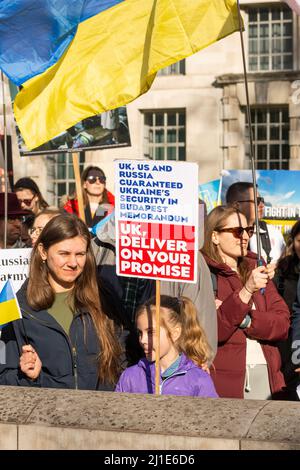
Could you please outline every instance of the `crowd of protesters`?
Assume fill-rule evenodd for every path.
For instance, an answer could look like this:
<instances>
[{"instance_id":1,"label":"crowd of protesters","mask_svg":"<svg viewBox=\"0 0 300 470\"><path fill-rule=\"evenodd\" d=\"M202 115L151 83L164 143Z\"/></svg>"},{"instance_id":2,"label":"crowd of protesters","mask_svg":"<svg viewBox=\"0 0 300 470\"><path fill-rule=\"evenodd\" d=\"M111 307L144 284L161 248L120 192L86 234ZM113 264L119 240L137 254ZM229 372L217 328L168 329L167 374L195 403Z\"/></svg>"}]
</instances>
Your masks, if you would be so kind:
<instances>
[{"instance_id":1,"label":"crowd of protesters","mask_svg":"<svg viewBox=\"0 0 300 470\"><path fill-rule=\"evenodd\" d=\"M5 196L0 192L0 248L17 248L32 247L29 276L17 294L18 301L23 318L3 326L0 331L6 350L5 364L0 364L0 385L109 390L137 393L155 393L155 352L157 348L155 333L155 282L151 280L118 276L116 272L114 208L114 196L106 189L106 177L102 169L96 166L89 166L83 171L81 179L85 217L85 223L79 217L77 194L69 196L60 209L49 207L35 182L30 177L17 180L12 193L7 194L7 222L4 214ZM253 184L234 183L228 190L226 198L227 205L214 208L205 219L204 244L198 258L198 278L196 284L161 281L160 367L161 371L160 393L190 396L265 399L299 399L297 391L300 387L300 357L295 346L300 345L300 220L293 226L286 247L282 235L263 221L264 199L258 195L259 234L264 262L257 259ZM96 236L90 230L97 225Z\"/></svg>"}]
</instances>

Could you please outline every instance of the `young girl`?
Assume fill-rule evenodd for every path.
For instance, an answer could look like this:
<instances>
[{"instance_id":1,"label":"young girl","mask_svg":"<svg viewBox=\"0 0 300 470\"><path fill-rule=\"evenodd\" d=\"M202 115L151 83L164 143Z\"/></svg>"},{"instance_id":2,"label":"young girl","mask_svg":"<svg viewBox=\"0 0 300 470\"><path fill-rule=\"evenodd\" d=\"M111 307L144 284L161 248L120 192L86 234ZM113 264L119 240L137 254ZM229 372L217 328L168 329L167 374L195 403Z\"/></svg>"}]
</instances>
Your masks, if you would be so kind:
<instances>
[{"instance_id":1,"label":"young girl","mask_svg":"<svg viewBox=\"0 0 300 470\"><path fill-rule=\"evenodd\" d=\"M201 368L205 367L210 355L210 350L202 328L198 323L196 310L192 302L186 297L175 298L163 295L161 299L160 358L161 377L160 394L188 396L218 397L210 375ZM137 327L139 334L139 342L145 353L146 358L141 359L137 365L130 367L123 372L116 387L116 391L131 393L155 393L155 353L156 349L155 326L155 297L153 297L138 309L136 317Z\"/></svg>"}]
</instances>

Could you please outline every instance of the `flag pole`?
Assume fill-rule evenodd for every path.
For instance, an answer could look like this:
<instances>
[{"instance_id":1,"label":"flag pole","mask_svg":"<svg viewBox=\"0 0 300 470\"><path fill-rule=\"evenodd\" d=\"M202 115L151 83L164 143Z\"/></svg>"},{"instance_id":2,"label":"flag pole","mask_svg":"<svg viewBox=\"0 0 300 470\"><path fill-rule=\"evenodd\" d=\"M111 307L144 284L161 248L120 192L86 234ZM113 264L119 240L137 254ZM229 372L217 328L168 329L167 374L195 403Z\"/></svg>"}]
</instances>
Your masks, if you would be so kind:
<instances>
[{"instance_id":1,"label":"flag pole","mask_svg":"<svg viewBox=\"0 0 300 470\"><path fill-rule=\"evenodd\" d=\"M259 233L260 233L259 226L258 212L257 195L256 176L255 163L253 143L253 139L251 117L250 104L248 86L248 79L246 65L245 52L243 36L243 25L240 6L240 0L237 0L238 12L239 24L239 28L241 43L243 66L244 77L246 98L246 108L248 125L249 129L250 151L250 159L252 176L253 184L254 200L255 212L255 219L256 235L257 245L258 263L261 264L261 243Z\"/></svg>"},{"instance_id":2,"label":"flag pole","mask_svg":"<svg viewBox=\"0 0 300 470\"><path fill-rule=\"evenodd\" d=\"M27 332L25 326L24 320L22 316L21 320L24 334L25 340L26 345L29 345L30 344L28 339Z\"/></svg>"},{"instance_id":3,"label":"flag pole","mask_svg":"<svg viewBox=\"0 0 300 470\"><path fill-rule=\"evenodd\" d=\"M75 178L76 192L78 203L79 213L79 217L86 223L85 216L83 200L82 188L80 175L79 162L79 154L80 153L76 152L72 154L73 162L73 166Z\"/></svg>"},{"instance_id":4,"label":"flag pole","mask_svg":"<svg viewBox=\"0 0 300 470\"><path fill-rule=\"evenodd\" d=\"M2 70L1 73L2 90L3 106L3 118L4 140L4 152L3 150L4 158L4 189L5 187L4 194L4 237L3 242L5 250L7 247L7 239L8 205L8 165L7 158L8 160L7 143L7 134L6 111L5 89L4 84L4 75Z\"/></svg>"},{"instance_id":5,"label":"flag pole","mask_svg":"<svg viewBox=\"0 0 300 470\"><path fill-rule=\"evenodd\" d=\"M156 311L155 334L156 338L155 353L155 393L156 395L160 395L160 280L156 280Z\"/></svg>"}]
</instances>

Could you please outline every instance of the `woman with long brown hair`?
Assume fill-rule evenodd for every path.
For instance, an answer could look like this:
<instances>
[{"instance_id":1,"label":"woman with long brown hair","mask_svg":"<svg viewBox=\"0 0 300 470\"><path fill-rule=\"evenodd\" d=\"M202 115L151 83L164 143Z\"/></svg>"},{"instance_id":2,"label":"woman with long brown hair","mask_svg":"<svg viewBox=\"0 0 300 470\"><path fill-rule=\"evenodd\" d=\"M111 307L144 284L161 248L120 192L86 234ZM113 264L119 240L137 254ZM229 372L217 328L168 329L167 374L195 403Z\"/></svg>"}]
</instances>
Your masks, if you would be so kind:
<instances>
[{"instance_id":1,"label":"woman with long brown hair","mask_svg":"<svg viewBox=\"0 0 300 470\"><path fill-rule=\"evenodd\" d=\"M253 226L247 226L247 218L234 207L218 206L208 216L205 227L205 242L202 250L216 284L216 301L218 321L218 350L211 373L218 393L222 397L263 399L278 396L285 384L280 368L281 364L280 356L277 346L277 341L287 338L289 326L289 312L285 303L279 295L273 283L269 278L266 266L257 266L256 255L247 251L248 242L253 233Z\"/></svg>"},{"instance_id":2,"label":"woman with long brown hair","mask_svg":"<svg viewBox=\"0 0 300 470\"><path fill-rule=\"evenodd\" d=\"M38 186L34 180L28 177L23 177L16 182L14 186L14 192L17 197L22 209L30 211L24 219L22 223L21 239L26 246L31 246L30 239L29 231L32 227L34 222L35 217L41 213L44 210L49 207L48 203L44 199Z\"/></svg>"},{"instance_id":3,"label":"woman with long brown hair","mask_svg":"<svg viewBox=\"0 0 300 470\"><path fill-rule=\"evenodd\" d=\"M12 322L3 328L1 338L6 344L6 364L0 367L0 384L9 385L35 386L59 388L100 389L112 389L118 377L121 349L115 335L113 323L102 311L97 284L95 263L90 244L90 236L86 225L74 215L58 215L47 223L36 242L32 254L29 277L17 295L22 314L24 320Z\"/></svg>"},{"instance_id":4,"label":"woman with long brown hair","mask_svg":"<svg viewBox=\"0 0 300 470\"><path fill-rule=\"evenodd\" d=\"M26 209L31 211L35 216L40 213L45 208L50 207L43 197L39 188L35 181L28 177L24 177L19 179L14 186L14 190L21 205L22 209Z\"/></svg>"},{"instance_id":5,"label":"woman with long brown hair","mask_svg":"<svg viewBox=\"0 0 300 470\"><path fill-rule=\"evenodd\" d=\"M89 166L82 171L81 182L83 197L83 201L85 213L85 219L88 227L92 227L109 214L114 209L115 201L113 194L106 189L106 176L102 169L96 166ZM64 210L69 213L73 213L79 216L78 202L77 198L75 197L69 199L64 206Z\"/></svg>"}]
</instances>

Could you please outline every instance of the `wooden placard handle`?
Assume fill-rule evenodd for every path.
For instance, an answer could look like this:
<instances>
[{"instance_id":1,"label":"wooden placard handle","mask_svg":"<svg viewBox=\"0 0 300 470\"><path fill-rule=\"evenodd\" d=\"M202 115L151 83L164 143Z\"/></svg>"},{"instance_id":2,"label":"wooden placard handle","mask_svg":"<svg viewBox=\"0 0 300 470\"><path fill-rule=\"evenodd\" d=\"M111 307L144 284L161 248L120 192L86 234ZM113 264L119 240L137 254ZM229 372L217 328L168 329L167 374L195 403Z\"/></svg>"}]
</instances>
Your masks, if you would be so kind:
<instances>
[{"instance_id":1,"label":"wooden placard handle","mask_svg":"<svg viewBox=\"0 0 300 470\"><path fill-rule=\"evenodd\" d=\"M156 353L155 362L155 393L156 395L160 395L160 281L156 279L156 320L155 324L156 338L156 345L155 349Z\"/></svg>"},{"instance_id":2,"label":"wooden placard handle","mask_svg":"<svg viewBox=\"0 0 300 470\"><path fill-rule=\"evenodd\" d=\"M85 216L82 189L81 182L79 164L79 153L74 153L72 154L73 162L73 166L75 178L76 192L78 203L79 213L79 217L86 223Z\"/></svg>"}]
</instances>

